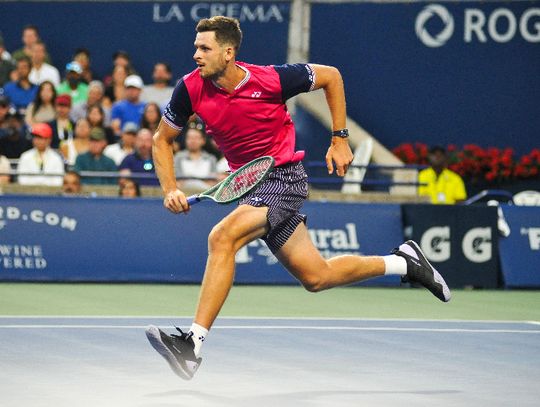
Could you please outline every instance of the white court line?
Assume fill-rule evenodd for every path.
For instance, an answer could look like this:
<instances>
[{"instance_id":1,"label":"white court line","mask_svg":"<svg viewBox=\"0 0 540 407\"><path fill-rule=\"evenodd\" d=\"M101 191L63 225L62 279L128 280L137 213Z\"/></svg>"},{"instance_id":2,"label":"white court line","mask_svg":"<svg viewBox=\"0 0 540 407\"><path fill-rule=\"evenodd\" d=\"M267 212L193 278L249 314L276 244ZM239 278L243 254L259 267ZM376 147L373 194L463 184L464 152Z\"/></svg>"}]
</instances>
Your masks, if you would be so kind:
<instances>
[{"instance_id":1,"label":"white court line","mask_svg":"<svg viewBox=\"0 0 540 407\"><path fill-rule=\"evenodd\" d=\"M412 318L386 318L352 317L287 317L251 316L220 316L217 320L260 320L264 321L268 320L299 321L366 321L371 322L375 321L386 322L439 322L443 323L447 322L456 323L503 324L529 324L540 325L540 321L516 320L483 320L461 319L434 319ZM193 316L180 316L176 315L166 316L150 316L132 315L133 316L90 315L0 315L0 319L80 319L84 320L99 319L162 319L171 319L175 320L182 319L193 319Z\"/></svg>"},{"instance_id":2,"label":"white court line","mask_svg":"<svg viewBox=\"0 0 540 407\"><path fill-rule=\"evenodd\" d=\"M324 327L316 326L297 326L285 325L263 326L257 325L235 326L218 326L212 326L213 330L217 329L228 330L226 329L237 330L289 330L293 329L298 330L337 330L360 331L421 332L463 333L501 333L524 334L540 334L540 330L523 330L501 329L477 329L455 328L412 328L390 327L365 327L333 326ZM143 326L129 325L0 325L0 329L146 329L147 325ZM162 327L165 329L174 329L174 326Z\"/></svg>"}]
</instances>

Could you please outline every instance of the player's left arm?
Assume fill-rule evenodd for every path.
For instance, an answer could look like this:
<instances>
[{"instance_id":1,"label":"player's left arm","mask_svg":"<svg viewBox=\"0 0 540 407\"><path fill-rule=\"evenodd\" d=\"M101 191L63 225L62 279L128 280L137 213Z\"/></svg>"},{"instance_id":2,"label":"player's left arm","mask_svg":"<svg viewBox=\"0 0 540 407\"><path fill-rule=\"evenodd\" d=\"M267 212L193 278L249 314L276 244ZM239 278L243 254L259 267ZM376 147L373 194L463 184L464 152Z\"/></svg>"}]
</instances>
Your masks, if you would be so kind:
<instances>
[{"instance_id":1,"label":"player's left arm","mask_svg":"<svg viewBox=\"0 0 540 407\"><path fill-rule=\"evenodd\" d=\"M314 89L324 89L326 99L332 118L332 131L334 132L346 129L346 104L344 86L342 76L337 68L330 66L314 64L308 64L314 70ZM350 148L347 138L336 136L332 136L331 143L326 155L326 161L329 174L333 173L335 163L337 175L344 176L347 171L349 166L353 159L353 154Z\"/></svg>"}]
</instances>

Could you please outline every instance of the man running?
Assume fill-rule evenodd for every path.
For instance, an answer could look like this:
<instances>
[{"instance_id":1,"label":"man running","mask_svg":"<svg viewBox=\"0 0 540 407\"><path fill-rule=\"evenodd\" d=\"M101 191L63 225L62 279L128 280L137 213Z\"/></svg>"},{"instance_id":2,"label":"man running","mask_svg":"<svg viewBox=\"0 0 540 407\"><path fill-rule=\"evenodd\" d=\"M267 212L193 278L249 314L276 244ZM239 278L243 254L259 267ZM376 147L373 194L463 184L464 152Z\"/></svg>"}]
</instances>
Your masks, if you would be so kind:
<instances>
[{"instance_id":1,"label":"man running","mask_svg":"<svg viewBox=\"0 0 540 407\"><path fill-rule=\"evenodd\" d=\"M307 196L307 177L301 162L303 154L295 151L295 129L285 104L286 100L300 93L323 88L332 118L333 128L326 158L328 172L344 176L353 158L347 139L345 97L342 76L335 67L312 64L261 66L235 61L243 36L237 19L218 16L198 22L196 31L194 59L198 67L178 82L154 138L153 155L156 169L164 195L164 206L173 213L187 212L190 208L183 192L177 188L174 172L172 143L193 112L204 120L208 134L213 137L233 170L258 157L268 155L274 157L277 165L265 181L239 201L239 206L213 228L208 239L209 253L195 317L190 331L169 335L151 325L146 332L149 342L166 360L177 375L187 380L191 379L201 363L201 347L233 284L236 251L257 238L263 239L280 262L307 290L315 292L387 274L401 275L404 280L422 284L442 301L450 301L450 292L443 278L429 263L415 242L408 241L387 256L339 256L328 260L322 257L310 239L306 225L306 216L298 212Z\"/></svg>"}]
</instances>

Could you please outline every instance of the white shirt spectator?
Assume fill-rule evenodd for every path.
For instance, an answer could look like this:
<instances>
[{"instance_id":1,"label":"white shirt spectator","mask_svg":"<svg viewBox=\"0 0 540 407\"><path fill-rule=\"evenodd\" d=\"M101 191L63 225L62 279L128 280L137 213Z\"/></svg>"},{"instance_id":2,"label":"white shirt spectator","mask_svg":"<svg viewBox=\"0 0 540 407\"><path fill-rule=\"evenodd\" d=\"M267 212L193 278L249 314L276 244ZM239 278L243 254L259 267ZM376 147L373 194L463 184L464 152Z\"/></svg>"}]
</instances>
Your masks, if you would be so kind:
<instances>
[{"instance_id":1,"label":"white shirt spectator","mask_svg":"<svg viewBox=\"0 0 540 407\"><path fill-rule=\"evenodd\" d=\"M107 146L104 151L103 154L113 160L117 166L121 166L120 165L125 157L133 151L129 152L123 149L120 143L116 143Z\"/></svg>"},{"instance_id":2,"label":"white shirt spectator","mask_svg":"<svg viewBox=\"0 0 540 407\"><path fill-rule=\"evenodd\" d=\"M216 176L216 158L205 151L202 151L199 159L195 160L191 159L188 150L184 150L177 153L174 158L175 173L176 177L191 178L183 181L185 187L197 189L204 189L208 188L208 184L201 178L211 178Z\"/></svg>"},{"instance_id":3,"label":"white shirt spectator","mask_svg":"<svg viewBox=\"0 0 540 407\"><path fill-rule=\"evenodd\" d=\"M30 73L29 78L30 82L35 83L33 84L39 85L45 81L51 81L56 88L60 83L60 75L58 70L53 66L44 62L39 69L33 68Z\"/></svg>"},{"instance_id":4,"label":"white shirt spectator","mask_svg":"<svg viewBox=\"0 0 540 407\"><path fill-rule=\"evenodd\" d=\"M170 100L172 96L174 89L173 87L158 88L153 85L144 86L140 97L141 101L148 103L156 103L162 111Z\"/></svg>"},{"instance_id":5,"label":"white shirt spectator","mask_svg":"<svg viewBox=\"0 0 540 407\"><path fill-rule=\"evenodd\" d=\"M18 175L18 183L22 185L35 185L58 186L63 185L64 164L60 155L50 148L47 148L42 157L34 147L21 155L17 169L17 174L38 174L36 175ZM59 174L59 176L47 176L43 174Z\"/></svg>"}]
</instances>

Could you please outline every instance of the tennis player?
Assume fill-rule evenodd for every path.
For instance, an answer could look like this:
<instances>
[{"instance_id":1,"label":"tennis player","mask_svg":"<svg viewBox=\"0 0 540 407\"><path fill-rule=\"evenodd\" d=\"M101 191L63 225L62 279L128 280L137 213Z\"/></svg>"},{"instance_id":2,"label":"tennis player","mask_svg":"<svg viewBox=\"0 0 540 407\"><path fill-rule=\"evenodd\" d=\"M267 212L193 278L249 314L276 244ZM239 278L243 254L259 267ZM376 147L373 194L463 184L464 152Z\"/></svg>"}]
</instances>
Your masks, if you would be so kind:
<instances>
[{"instance_id":1,"label":"tennis player","mask_svg":"<svg viewBox=\"0 0 540 407\"><path fill-rule=\"evenodd\" d=\"M325 260L310 239L305 223L306 216L298 212L307 196L307 177L301 162L303 154L295 151L295 129L285 104L286 100L300 93L323 89L332 118L333 127L326 156L328 172L344 176L353 158L347 139L345 96L343 82L339 71L335 67L312 64L261 66L236 61L242 38L238 20L218 15L209 19L200 20L196 27L194 59L198 67L179 81L154 136L153 157L164 196L164 206L173 213L188 212L190 208L183 192L177 188L174 172L172 143L193 112L204 120L208 133L215 139L233 171L257 157L268 155L275 158L276 166L265 181L239 201L239 206L213 228L208 239L209 253L195 318L189 331L170 335L151 325L146 332L149 342L166 360L177 375L186 380L192 379L201 362L201 347L233 284L236 252L251 241L261 237L284 266L308 291L315 292L387 274L401 275L404 280L421 284L442 301L450 301L450 292L443 278L429 263L417 244L411 241L404 243L386 257L344 255Z\"/></svg>"}]
</instances>

